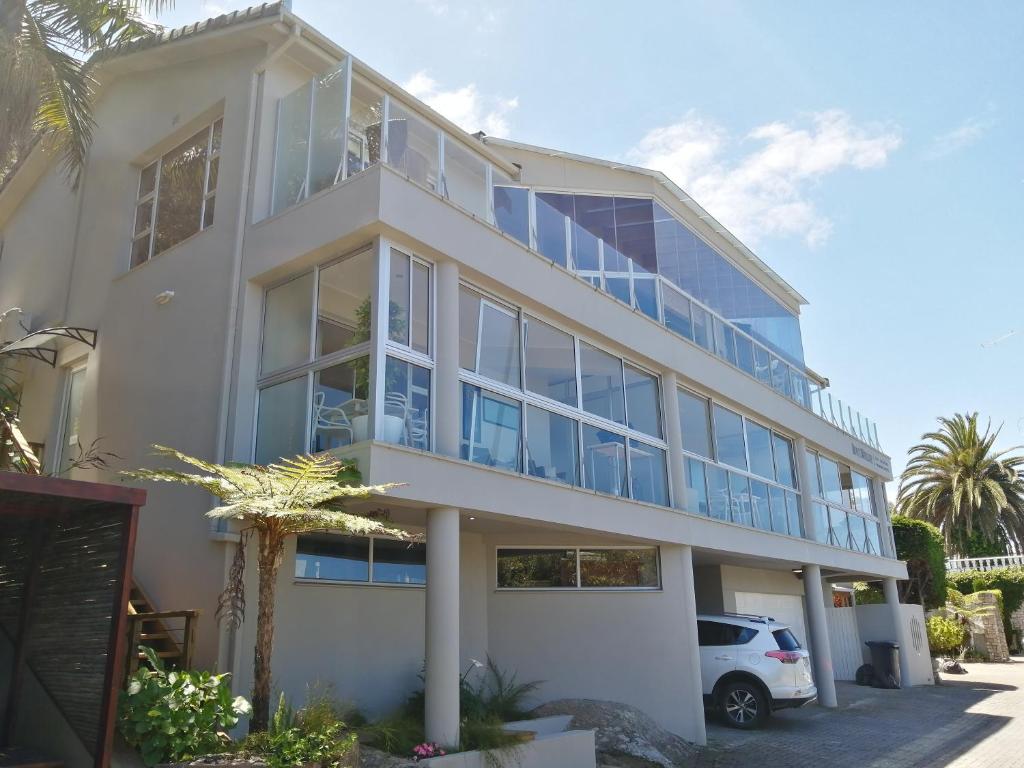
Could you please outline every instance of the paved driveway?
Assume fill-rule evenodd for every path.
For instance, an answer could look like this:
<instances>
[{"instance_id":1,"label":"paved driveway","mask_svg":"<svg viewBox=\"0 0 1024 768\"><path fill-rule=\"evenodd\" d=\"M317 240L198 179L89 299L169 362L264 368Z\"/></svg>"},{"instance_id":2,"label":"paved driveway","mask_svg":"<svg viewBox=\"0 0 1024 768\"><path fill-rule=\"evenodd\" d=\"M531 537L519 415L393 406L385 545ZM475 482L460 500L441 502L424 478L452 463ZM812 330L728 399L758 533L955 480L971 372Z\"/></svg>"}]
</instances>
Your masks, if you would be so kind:
<instances>
[{"instance_id":1,"label":"paved driveway","mask_svg":"<svg viewBox=\"0 0 1024 768\"><path fill-rule=\"evenodd\" d=\"M966 664L969 675L945 677L941 686L918 687L899 691L886 691L838 683L839 708L831 711L814 705L798 710L777 713L762 731L743 732L730 729L712 720L708 723L709 749L703 750L695 768L727 768L757 766L788 768L1024 768L1024 657L1016 657L1014 664Z\"/></svg>"}]
</instances>

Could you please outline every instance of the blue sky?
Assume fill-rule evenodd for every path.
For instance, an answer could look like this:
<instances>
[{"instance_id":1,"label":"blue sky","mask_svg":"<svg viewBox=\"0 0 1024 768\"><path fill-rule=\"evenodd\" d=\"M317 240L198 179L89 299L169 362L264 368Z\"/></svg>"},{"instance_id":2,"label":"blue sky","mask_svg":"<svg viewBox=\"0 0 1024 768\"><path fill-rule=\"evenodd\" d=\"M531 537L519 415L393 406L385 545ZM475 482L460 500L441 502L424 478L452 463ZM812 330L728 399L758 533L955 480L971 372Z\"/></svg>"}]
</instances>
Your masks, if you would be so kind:
<instances>
[{"instance_id":1,"label":"blue sky","mask_svg":"<svg viewBox=\"0 0 1024 768\"><path fill-rule=\"evenodd\" d=\"M370 65L417 94L466 128L584 154L650 165L669 174L809 300L802 321L807 363L832 381L832 392L876 421L883 446L900 472L908 449L939 415L974 409L1003 427L1002 446L1024 443L1024 252L1020 240L1024 193L1024 4L1014 2L780 3L711 1L608 3L522 0L351 2L344 0L294 0L293 11ZM180 0L158 21L175 26L248 4Z\"/></svg>"}]
</instances>

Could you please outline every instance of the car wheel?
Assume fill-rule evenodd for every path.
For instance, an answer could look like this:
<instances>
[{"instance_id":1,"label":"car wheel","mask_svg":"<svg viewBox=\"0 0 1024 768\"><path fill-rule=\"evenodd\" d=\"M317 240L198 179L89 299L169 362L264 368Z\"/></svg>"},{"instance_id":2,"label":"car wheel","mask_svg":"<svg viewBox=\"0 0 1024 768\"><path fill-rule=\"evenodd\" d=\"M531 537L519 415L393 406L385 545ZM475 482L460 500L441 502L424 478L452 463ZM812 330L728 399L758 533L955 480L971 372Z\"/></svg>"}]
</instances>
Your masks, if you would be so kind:
<instances>
[{"instance_id":1,"label":"car wheel","mask_svg":"<svg viewBox=\"0 0 1024 768\"><path fill-rule=\"evenodd\" d=\"M761 690L755 684L744 682L729 683L723 690L720 699L720 706L727 725L740 729L752 729L761 726L769 715L769 709L767 701Z\"/></svg>"}]
</instances>

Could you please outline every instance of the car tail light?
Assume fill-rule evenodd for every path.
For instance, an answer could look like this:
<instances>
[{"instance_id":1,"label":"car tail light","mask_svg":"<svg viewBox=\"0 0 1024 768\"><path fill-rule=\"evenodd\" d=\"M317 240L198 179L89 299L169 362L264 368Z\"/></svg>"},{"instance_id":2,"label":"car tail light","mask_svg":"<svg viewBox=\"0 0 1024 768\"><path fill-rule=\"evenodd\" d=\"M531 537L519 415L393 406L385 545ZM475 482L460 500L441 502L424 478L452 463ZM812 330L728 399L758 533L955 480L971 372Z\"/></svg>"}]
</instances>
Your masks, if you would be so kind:
<instances>
[{"instance_id":1,"label":"car tail light","mask_svg":"<svg viewBox=\"0 0 1024 768\"><path fill-rule=\"evenodd\" d=\"M802 656L799 652L794 651L770 650L765 652L765 656L777 659L784 664L794 664L798 663Z\"/></svg>"}]
</instances>

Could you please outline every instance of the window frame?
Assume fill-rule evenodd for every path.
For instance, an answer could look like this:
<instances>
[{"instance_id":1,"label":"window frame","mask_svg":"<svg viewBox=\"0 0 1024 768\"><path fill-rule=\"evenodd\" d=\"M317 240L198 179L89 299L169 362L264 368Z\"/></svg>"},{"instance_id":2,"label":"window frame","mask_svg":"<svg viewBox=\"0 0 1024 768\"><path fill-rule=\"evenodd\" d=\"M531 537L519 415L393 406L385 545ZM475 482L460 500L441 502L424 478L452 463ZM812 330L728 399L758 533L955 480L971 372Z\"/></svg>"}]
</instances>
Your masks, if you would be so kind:
<instances>
[{"instance_id":1,"label":"window frame","mask_svg":"<svg viewBox=\"0 0 1024 768\"><path fill-rule=\"evenodd\" d=\"M509 544L494 545L495 579L494 592L538 592L542 593L559 592L585 593L594 592L659 592L664 590L661 559L661 547L657 545L588 545L584 544L548 545L525 544L521 545ZM553 550L557 551L574 550L576 558L576 586L566 587L504 587L499 585L498 553L505 549L533 550L542 551ZM653 587L637 586L603 587L583 587L581 581L581 564L580 553L585 550L654 550L658 585Z\"/></svg>"},{"instance_id":2,"label":"window frame","mask_svg":"<svg viewBox=\"0 0 1024 768\"><path fill-rule=\"evenodd\" d=\"M824 497L824 491L819 460L823 457L840 467L845 466L853 472L866 478L869 502L874 510L878 509L874 486L875 477L855 469L849 462L808 447L804 454L805 460L813 458L813 467L808 467L808 471L812 470L816 475L817 482L811 497L812 501L822 505L826 511L825 519L828 523L828 531L824 534L826 541L816 542L845 550L878 557L885 557L883 540L882 521L880 516L857 509L847 503L848 496L840 489L844 500L842 503L832 501ZM853 531L850 521L850 516L862 519L866 542L870 542L871 537L867 532L869 526L874 525L878 534L878 552L869 552L858 546L851 546ZM832 524L832 511L840 512L846 517L847 540L845 544L838 543Z\"/></svg>"},{"instance_id":3,"label":"window frame","mask_svg":"<svg viewBox=\"0 0 1024 768\"><path fill-rule=\"evenodd\" d=\"M133 212L128 252L128 272L133 270L205 231L215 225L215 218L209 224L205 224L207 204L217 196L217 185L211 190L209 185L211 164L216 160L218 165L217 182L221 175L219 167L224 138L223 125L223 114L211 120L205 127L206 133L206 149L204 157L203 189L198 216L199 225L196 232L169 246L158 254L154 254L155 238L161 178L164 159L169 153L189 138L199 135L203 130L193 132L152 161L138 167L138 179L136 200ZM135 229L139 207L147 203L151 204L149 226L141 232L136 233ZM132 264L135 245L144 237L148 239L148 245L145 258L136 264ZM143 175L150 167L154 168L155 177L152 191L142 195L142 183ZM220 127L221 143L215 150L213 146L213 137L218 123Z\"/></svg>"},{"instance_id":4,"label":"window frame","mask_svg":"<svg viewBox=\"0 0 1024 768\"><path fill-rule=\"evenodd\" d=\"M375 541L379 539L390 541L404 541L393 537L378 535L362 536L331 530L310 531L309 534L322 534L342 537L346 536L368 540L367 581L344 579L327 579L294 575L294 570L299 554L299 539L302 535L296 536L296 545L293 558L292 583L296 585L342 586L357 587L391 588L408 589L425 589L427 585L427 575L424 571L424 584L412 583L375 581L373 577L375 557ZM422 545L427 546L425 539Z\"/></svg>"}]
</instances>

